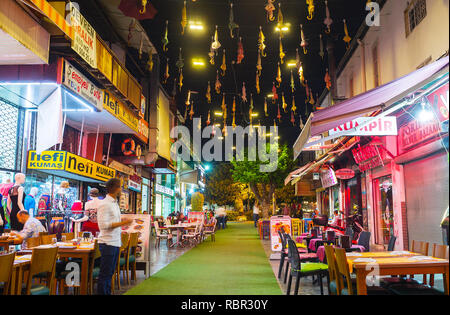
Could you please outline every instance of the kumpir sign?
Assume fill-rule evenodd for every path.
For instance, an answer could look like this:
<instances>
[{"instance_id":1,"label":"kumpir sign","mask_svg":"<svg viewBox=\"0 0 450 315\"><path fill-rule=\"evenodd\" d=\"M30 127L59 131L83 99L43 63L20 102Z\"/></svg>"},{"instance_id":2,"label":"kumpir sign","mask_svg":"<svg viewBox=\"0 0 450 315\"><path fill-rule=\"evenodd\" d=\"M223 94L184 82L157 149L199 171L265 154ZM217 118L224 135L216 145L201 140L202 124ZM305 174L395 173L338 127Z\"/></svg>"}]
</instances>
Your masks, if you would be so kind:
<instances>
[{"instance_id":1,"label":"kumpir sign","mask_svg":"<svg viewBox=\"0 0 450 315\"><path fill-rule=\"evenodd\" d=\"M116 171L113 169L71 153L64 151L45 151L38 155L35 151L29 151L28 156L28 163L27 165L28 169L43 170L52 170L63 171L93 179L101 181L105 181L115 177Z\"/></svg>"}]
</instances>

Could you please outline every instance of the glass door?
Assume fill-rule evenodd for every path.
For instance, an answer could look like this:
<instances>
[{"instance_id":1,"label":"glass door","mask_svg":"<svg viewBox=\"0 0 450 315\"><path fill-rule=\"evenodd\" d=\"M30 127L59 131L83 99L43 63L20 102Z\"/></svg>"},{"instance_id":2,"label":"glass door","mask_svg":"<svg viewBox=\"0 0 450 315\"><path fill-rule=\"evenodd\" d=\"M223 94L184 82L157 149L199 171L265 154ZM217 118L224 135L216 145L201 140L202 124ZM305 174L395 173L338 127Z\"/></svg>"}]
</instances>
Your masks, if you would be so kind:
<instances>
[{"instance_id":1,"label":"glass door","mask_svg":"<svg viewBox=\"0 0 450 315\"><path fill-rule=\"evenodd\" d=\"M379 245L388 245L390 237L394 235L394 221L393 208L392 185L392 178L391 175L375 179L373 185L375 202L374 203L375 207L374 211L375 231L375 243Z\"/></svg>"}]
</instances>

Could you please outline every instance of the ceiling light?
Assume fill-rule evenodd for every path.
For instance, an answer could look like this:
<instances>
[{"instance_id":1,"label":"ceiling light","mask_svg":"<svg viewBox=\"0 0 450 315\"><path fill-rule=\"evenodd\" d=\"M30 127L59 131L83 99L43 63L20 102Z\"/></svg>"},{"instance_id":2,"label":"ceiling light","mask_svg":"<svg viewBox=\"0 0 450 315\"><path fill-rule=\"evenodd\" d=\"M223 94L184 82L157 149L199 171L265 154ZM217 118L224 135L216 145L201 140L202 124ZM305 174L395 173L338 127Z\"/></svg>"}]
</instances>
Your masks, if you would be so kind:
<instances>
[{"instance_id":1,"label":"ceiling light","mask_svg":"<svg viewBox=\"0 0 450 315\"><path fill-rule=\"evenodd\" d=\"M205 61L203 59L199 58L195 58L191 60L193 61L192 62L193 66L198 67L204 67L205 65Z\"/></svg>"},{"instance_id":2,"label":"ceiling light","mask_svg":"<svg viewBox=\"0 0 450 315\"><path fill-rule=\"evenodd\" d=\"M219 117L223 116L223 113L221 112L215 112L214 115L217 116L221 116Z\"/></svg>"},{"instance_id":3,"label":"ceiling light","mask_svg":"<svg viewBox=\"0 0 450 315\"><path fill-rule=\"evenodd\" d=\"M257 117L260 115L257 113L252 113L251 116L253 117Z\"/></svg>"},{"instance_id":4,"label":"ceiling light","mask_svg":"<svg viewBox=\"0 0 450 315\"><path fill-rule=\"evenodd\" d=\"M296 67L297 65L296 61L290 61L287 63L287 67L292 68Z\"/></svg>"},{"instance_id":5,"label":"ceiling light","mask_svg":"<svg viewBox=\"0 0 450 315\"><path fill-rule=\"evenodd\" d=\"M273 94L269 94L268 93L267 98L272 98L275 96Z\"/></svg>"},{"instance_id":6,"label":"ceiling light","mask_svg":"<svg viewBox=\"0 0 450 315\"><path fill-rule=\"evenodd\" d=\"M190 21L189 24L189 29L196 31L202 31L204 28L203 24L201 23L203 22L195 21Z\"/></svg>"}]
</instances>

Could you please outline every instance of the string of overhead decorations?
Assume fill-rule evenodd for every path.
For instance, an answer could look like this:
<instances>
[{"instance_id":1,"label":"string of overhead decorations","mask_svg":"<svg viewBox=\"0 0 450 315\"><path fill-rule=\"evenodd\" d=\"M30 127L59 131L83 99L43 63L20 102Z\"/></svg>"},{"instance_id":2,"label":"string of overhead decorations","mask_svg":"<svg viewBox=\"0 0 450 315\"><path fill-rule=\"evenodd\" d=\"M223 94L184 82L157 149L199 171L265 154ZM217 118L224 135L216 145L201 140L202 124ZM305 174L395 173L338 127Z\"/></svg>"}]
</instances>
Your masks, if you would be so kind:
<instances>
[{"instance_id":1,"label":"string of overhead decorations","mask_svg":"<svg viewBox=\"0 0 450 315\"><path fill-rule=\"evenodd\" d=\"M275 24L275 28L279 35L279 48L276 67L276 76L273 80L273 85L271 94L264 98L264 115L269 118L269 99L277 108L277 114L274 120L274 126L282 122L283 115L290 115L290 122L294 127L297 122L300 129L304 129L304 122L301 114L298 114L295 98L297 87L295 77L297 76L300 83L300 88L304 89L306 97L305 102L305 117L308 118L308 103L313 111L321 108L317 106L318 94L315 96L305 77L301 54L305 55L310 54L309 43L305 34L304 25L300 24L300 42L296 52L295 63L290 61L290 89L291 105L287 105L285 92L280 90L284 79L281 67L285 62L286 54L283 44L283 40L288 29L288 25L284 20L282 1L270 0L261 0L265 10L267 22ZM223 90L222 82L228 73L227 49L221 45L220 36L224 36L216 24L208 55L210 65L217 66L215 82L208 81L203 96L208 104L212 104L213 88L215 93L222 98L221 111L221 117L225 134L228 118L228 108L226 94ZM242 106L248 106L248 121L244 114L243 120L253 127L253 118L257 116L254 112L254 104L253 93L247 94L248 82L243 81L240 94L232 93L232 126L236 128L236 101L240 101ZM232 64L241 64L245 57L244 42L238 31L240 27L235 20L234 10L236 10L232 1L229 5L229 19L227 36L237 40L236 60L231 60ZM254 92L261 94L260 82L263 74L262 60L267 57L266 38L261 25L257 37L257 56ZM184 80L183 70L184 66L183 51L180 46L175 65L177 69L177 76L173 81L174 93L181 92ZM180 23L181 35L184 36L187 27L194 28L203 28L203 25L190 24L188 18L187 1L184 1L181 11L181 19ZM194 92L189 89L186 97L184 118L192 120L195 114L194 102L191 97ZM324 34L331 35L333 21L327 0L321 0L325 3ZM307 9L306 16L307 23L314 19L316 11L315 3L319 0L305 0ZM165 24L165 29L162 39L162 49L166 54L169 49L169 20ZM344 41L348 50L352 39L349 34L346 20L344 18L343 23ZM168 84L170 76L170 61L167 56L163 78L163 84ZM323 34L319 34L319 54L323 61L325 55ZM330 91L332 84L328 67L325 72L324 81L326 88ZM211 115L211 109L209 109L206 125L215 124L215 117ZM204 61L198 61L202 66Z\"/></svg>"}]
</instances>

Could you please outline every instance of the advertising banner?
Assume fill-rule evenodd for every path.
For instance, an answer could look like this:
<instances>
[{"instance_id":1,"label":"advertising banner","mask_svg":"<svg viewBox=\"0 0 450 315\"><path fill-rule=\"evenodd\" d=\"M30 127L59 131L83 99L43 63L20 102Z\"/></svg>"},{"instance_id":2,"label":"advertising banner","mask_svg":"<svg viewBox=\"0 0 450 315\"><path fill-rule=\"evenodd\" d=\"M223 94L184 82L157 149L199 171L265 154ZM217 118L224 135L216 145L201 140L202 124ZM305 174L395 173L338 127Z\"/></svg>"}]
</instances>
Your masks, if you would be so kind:
<instances>
[{"instance_id":1,"label":"advertising banner","mask_svg":"<svg viewBox=\"0 0 450 315\"><path fill-rule=\"evenodd\" d=\"M361 117L354 120L341 125L329 131L329 135L331 135L344 132L343 136L394 136L398 134L397 125L397 118L392 116L388 116L376 119L373 117ZM369 121L372 121L366 125L360 128L357 127L362 125ZM352 129L357 128L356 132Z\"/></svg>"},{"instance_id":2,"label":"advertising banner","mask_svg":"<svg viewBox=\"0 0 450 315\"><path fill-rule=\"evenodd\" d=\"M291 218L288 216L273 216L270 220L270 225L271 245L272 251L274 251L278 252L282 250L282 244L279 236L278 231L283 231L288 234L291 235Z\"/></svg>"}]
</instances>

